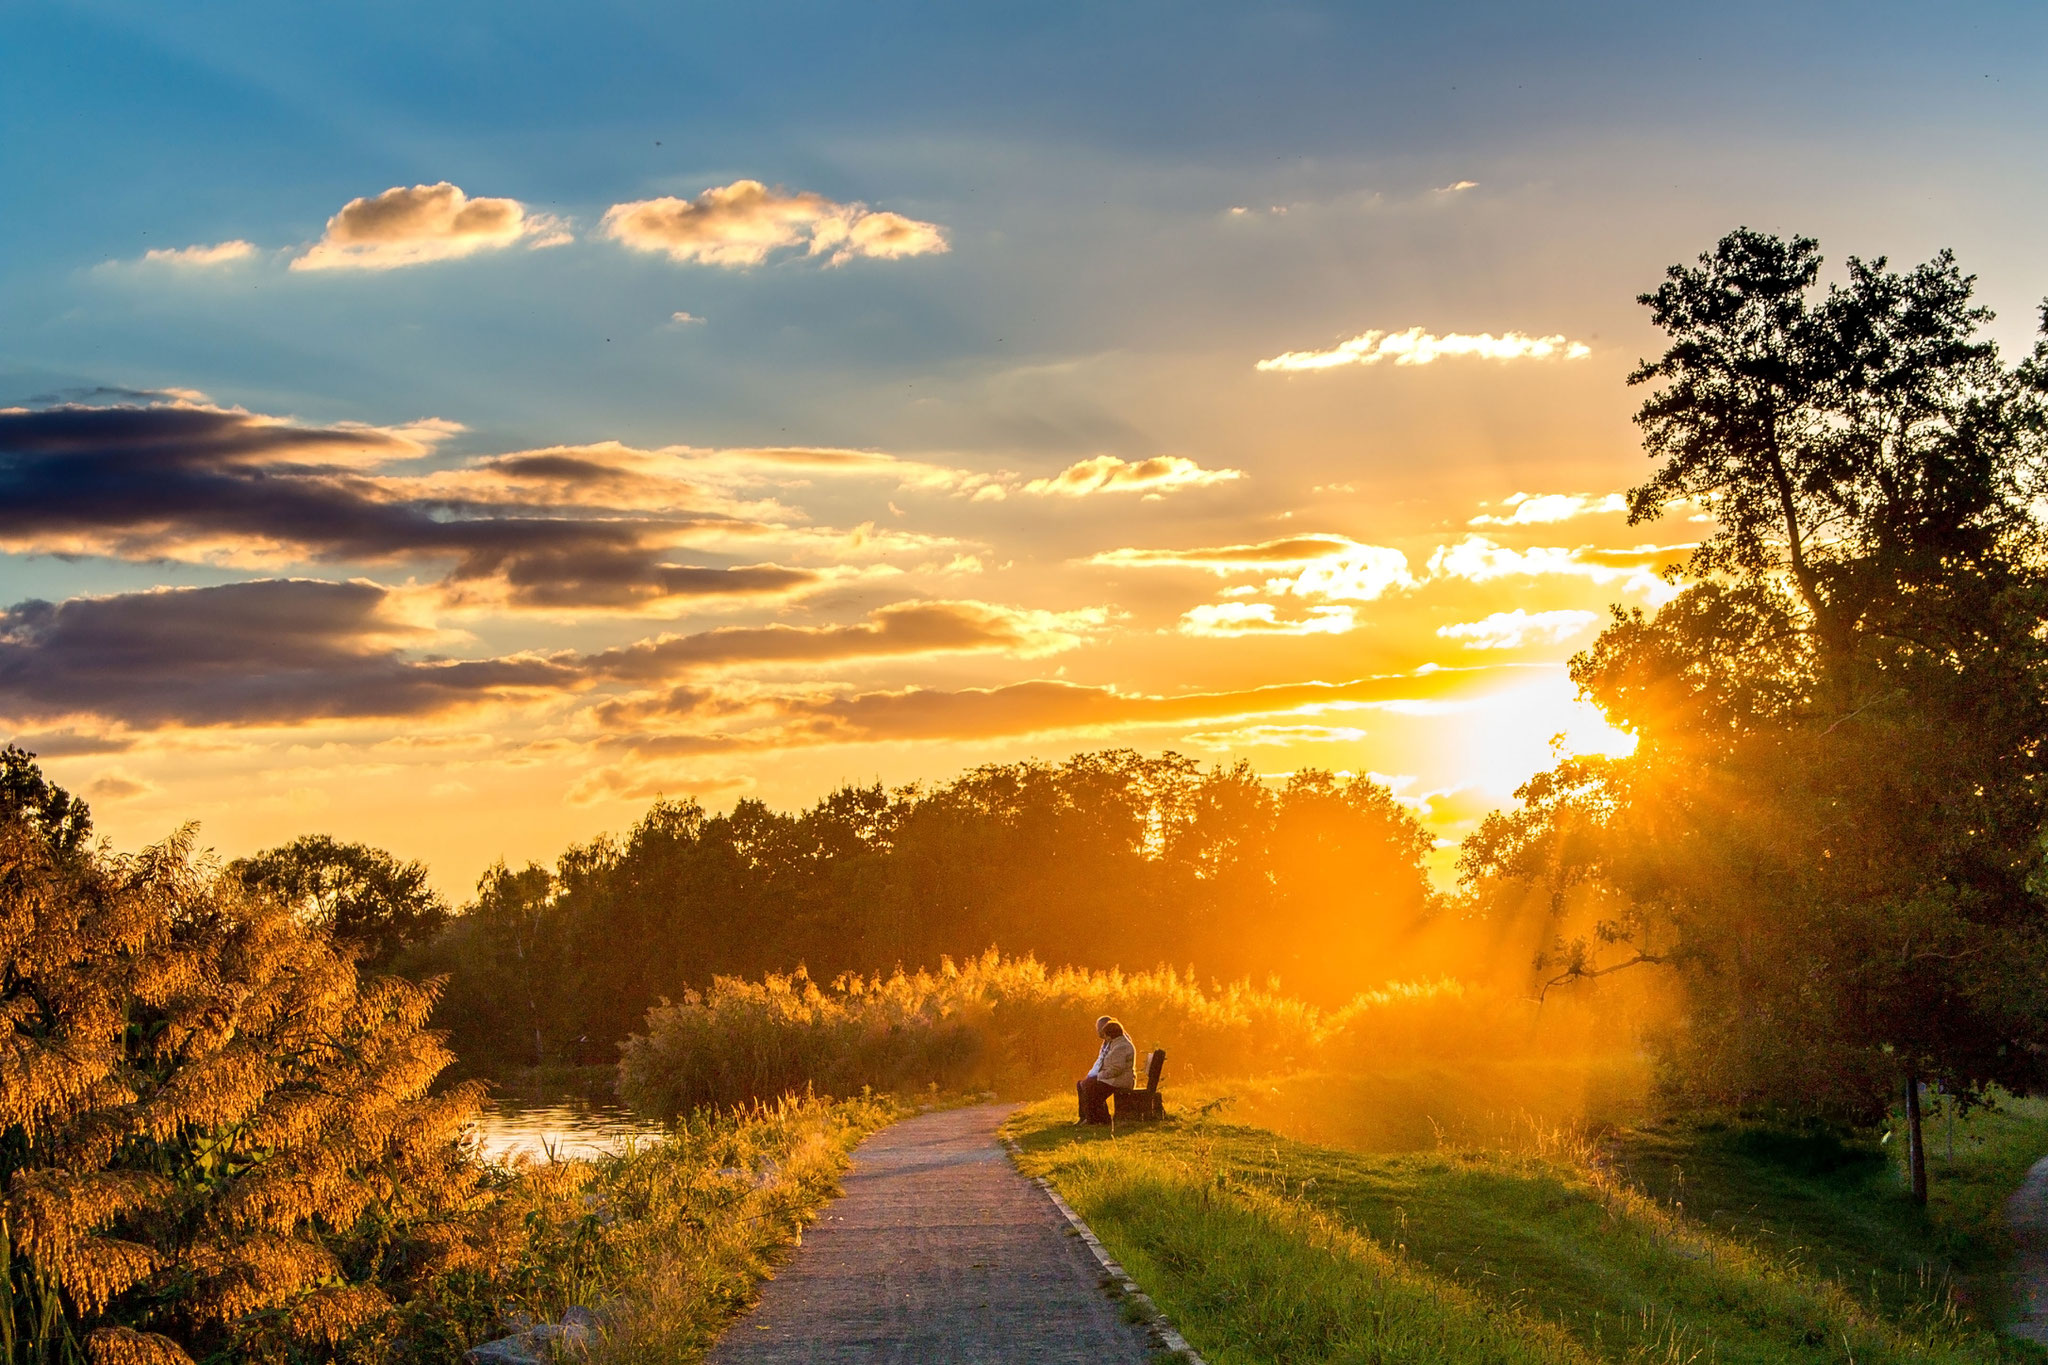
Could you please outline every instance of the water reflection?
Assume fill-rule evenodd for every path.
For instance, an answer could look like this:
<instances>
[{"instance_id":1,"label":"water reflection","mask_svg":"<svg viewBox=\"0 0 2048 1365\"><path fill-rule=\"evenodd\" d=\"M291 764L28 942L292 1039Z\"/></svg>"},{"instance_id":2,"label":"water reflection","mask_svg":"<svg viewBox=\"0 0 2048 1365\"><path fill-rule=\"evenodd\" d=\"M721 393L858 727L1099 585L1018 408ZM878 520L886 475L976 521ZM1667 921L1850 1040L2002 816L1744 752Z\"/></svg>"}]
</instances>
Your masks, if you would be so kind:
<instances>
[{"instance_id":1,"label":"water reflection","mask_svg":"<svg viewBox=\"0 0 2048 1365\"><path fill-rule=\"evenodd\" d=\"M620 1151L628 1142L658 1140L663 1130L620 1105L561 1096L545 1102L528 1102L500 1096L477 1124L483 1154L490 1160L504 1161L521 1152L538 1161L549 1157L585 1159Z\"/></svg>"}]
</instances>

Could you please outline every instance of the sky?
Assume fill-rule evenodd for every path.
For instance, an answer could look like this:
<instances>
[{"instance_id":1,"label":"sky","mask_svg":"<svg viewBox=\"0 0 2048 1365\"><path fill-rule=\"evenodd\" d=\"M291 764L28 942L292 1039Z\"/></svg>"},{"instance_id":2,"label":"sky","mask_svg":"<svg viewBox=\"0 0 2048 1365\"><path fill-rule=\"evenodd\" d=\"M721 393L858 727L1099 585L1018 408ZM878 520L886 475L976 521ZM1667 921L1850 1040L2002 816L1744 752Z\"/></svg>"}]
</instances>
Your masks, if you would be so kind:
<instances>
[{"instance_id":1,"label":"sky","mask_svg":"<svg viewBox=\"0 0 2048 1365\"><path fill-rule=\"evenodd\" d=\"M2029 4L1335 5L48 5L0 0L0 736L31 749L123 848L158 840L189 822L226 858L318 831L424 860L456 900L494 859L520 864L634 822L658 796L805 806L841 783L934 783L971 766L1124 745L1283 774L1308 765L1385 780L1437 833L1443 872L1457 840L1555 754L1626 746L1574 693L1565 666L1616 606L1655 609L1704 526L1686 506L1631 527L1618 496L1647 475L1627 374L1662 347L1635 297L1738 225L1818 237L1834 275L1850 254L1913 263L1953 247L2012 352L2029 345L2048 278L2048 9Z\"/></svg>"}]
</instances>

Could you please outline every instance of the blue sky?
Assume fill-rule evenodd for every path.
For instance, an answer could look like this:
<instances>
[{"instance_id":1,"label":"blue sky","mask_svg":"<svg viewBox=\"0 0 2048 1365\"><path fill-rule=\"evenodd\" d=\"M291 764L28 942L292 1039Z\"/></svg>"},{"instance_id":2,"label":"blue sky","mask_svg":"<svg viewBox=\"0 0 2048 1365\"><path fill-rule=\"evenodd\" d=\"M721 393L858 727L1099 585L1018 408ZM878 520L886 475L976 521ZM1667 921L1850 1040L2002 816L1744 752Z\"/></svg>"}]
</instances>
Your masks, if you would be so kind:
<instances>
[{"instance_id":1,"label":"blue sky","mask_svg":"<svg viewBox=\"0 0 2048 1365\"><path fill-rule=\"evenodd\" d=\"M1736 224L1818 235L1827 251L1919 260L1949 245L1978 276L2008 348L2030 344L2048 234L2048 11L2029 5L1851 5L333 6L6 5L0 73L0 405L190 403L318 428L449 423L412 468L434 472L541 447L857 449L941 470L914 493L834 478L761 478L722 497L780 531L664 551L697 568L772 563L816 576L795 596L617 611L458 602L428 550L63 545L29 537L0 559L0 606L284 578L369 581L415 596L444 581L403 658L507 659L739 627L845 628L897 603L968 601L1032 617L1028 646L722 671L727 708L1062 681L1152 698L1470 666L1549 678L1522 730L1563 723L1559 663L1590 636L1558 633L1469 657L1442 630L1511 610L1596 613L1628 587L1584 573L1477 576L1423 566L1478 533L1518 552L1678 544L1680 527L1628 528L1610 513L1475 532L1514 493L1601 498L1641 476L1622 375L1656 343L1632 297ZM1078 724L712 752L697 729L634 750L616 729L618 684L580 675L570 691L378 718L170 718L0 701L0 729L46 746L120 837L147 838L192 815L230 852L323 825L433 858L455 884L496 853L535 854L629 819L653 790L805 801L839 778L931 779L975 761L1117 743L1188 747L1278 770L1308 762L1398 777L1451 837L1543 744L1475 767L1471 725L1434 693L1355 725L1240 710L1225 724ZM786 248L744 267L683 261L606 236L608 209L747 182L928 226L945 248L840 262ZM563 246L514 245L395 269L291 270L350 201L443 182L563 225ZM1342 597L1270 590L1278 615L1246 617L1256 584L1211 568L1134 572L1102 558L1123 550L1260 545L1305 532L1406 555L1413 581ZM1466 360L1276 376L1254 361L1411 326L1434 335L1553 334L1585 347L1584 360ZM445 731L472 745L440 781L499 812L491 837L432 823L391 744ZM1171 459L1200 471L1160 495L1060 497L1026 488L1089 462ZM149 262L146 252L247 242L247 254L211 267Z\"/></svg>"}]
</instances>

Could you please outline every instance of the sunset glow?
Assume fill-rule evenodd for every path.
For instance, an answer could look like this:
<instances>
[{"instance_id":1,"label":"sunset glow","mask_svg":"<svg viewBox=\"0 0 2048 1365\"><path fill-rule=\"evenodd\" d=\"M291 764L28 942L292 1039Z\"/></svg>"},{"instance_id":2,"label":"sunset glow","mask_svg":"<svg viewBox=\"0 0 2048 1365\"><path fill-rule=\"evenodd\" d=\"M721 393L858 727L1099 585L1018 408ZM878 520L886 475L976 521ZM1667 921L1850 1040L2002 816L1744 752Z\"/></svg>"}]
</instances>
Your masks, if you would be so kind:
<instances>
[{"instance_id":1,"label":"sunset glow","mask_svg":"<svg viewBox=\"0 0 2048 1365\"><path fill-rule=\"evenodd\" d=\"M2005 55L1938 53L1924 81L1873 80L1868 55L1796 84L1748 44L1691 49L1683 70L1645 74L1687 26L1647 14L1627 38L1545 36L1540 59L1503 11L1443 48L1423 14L1107 18L1085 39L1021 12L983 25L881 24L851 63L833 33L732 12L685 22L536 20L530 47L483 39L450 14L393 24L115 6L88 19L38 10L0 59L0 87L63 137L11 139L0 293L0 729L91 802L102 831L132 847L198 818L202 841L235 856L317 829L422 859L458 899L485 866L631 825L658 794L805 806L841 782L929 783L978 764L1113 746L1383 776L1449 842L1562 751L1622 753L1631 742L1576 697L1564 667L1619 607L1657 608L1709 523L1690 505L1632 527L1622 494L1647 473L1626 376L1660 344L1633 298L1734 222L1821 232L1833 251L1964 249L2003 325L2025 332L2044 192L2017 130L1936 152L1892 135L1944 117L1954 80L2001 112L1980 127L2035 128L2039 88L1985 76ZM1796 167L1773 133L1828 109ZM1820 46L1864 41L1817 17L1793 24ZM54 59L90 41L119 48L127 65Z\"/></svg>"}]
</instances>

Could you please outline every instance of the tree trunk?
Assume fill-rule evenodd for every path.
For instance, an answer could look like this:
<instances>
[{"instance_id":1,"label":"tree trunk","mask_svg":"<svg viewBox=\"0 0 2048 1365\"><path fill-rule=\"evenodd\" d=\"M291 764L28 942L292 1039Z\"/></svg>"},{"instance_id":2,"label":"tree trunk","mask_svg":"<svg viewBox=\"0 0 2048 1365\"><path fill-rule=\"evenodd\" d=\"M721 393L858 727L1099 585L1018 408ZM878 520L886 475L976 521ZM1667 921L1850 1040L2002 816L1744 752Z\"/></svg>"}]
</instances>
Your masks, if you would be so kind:
<instances>
[{"instance_id":1,"label":"tree trunk","mask_svg":"<svg viewBox=\"0 0 2048 1365\"><path fill-rule=\"evenodd\" d=\"M1909 1069L1906 1080L1906 1114L1908 1133L1908 1157L1910 1172L1912 1200L1917 1204L1925 1206L1928 1192L1920 1095L1920 1084L1916 1069Z\"/></svg>"}]
</instances>

